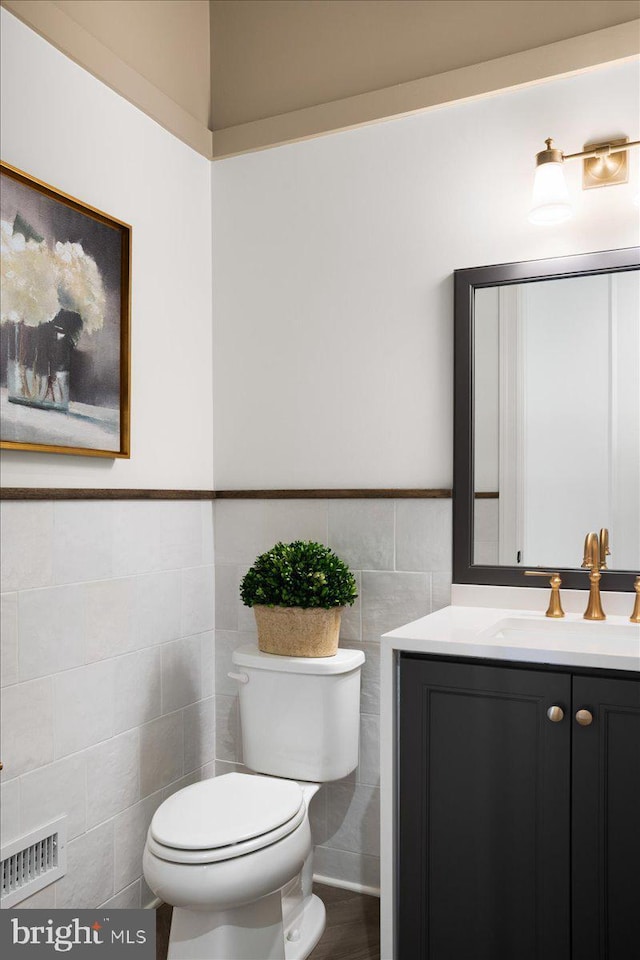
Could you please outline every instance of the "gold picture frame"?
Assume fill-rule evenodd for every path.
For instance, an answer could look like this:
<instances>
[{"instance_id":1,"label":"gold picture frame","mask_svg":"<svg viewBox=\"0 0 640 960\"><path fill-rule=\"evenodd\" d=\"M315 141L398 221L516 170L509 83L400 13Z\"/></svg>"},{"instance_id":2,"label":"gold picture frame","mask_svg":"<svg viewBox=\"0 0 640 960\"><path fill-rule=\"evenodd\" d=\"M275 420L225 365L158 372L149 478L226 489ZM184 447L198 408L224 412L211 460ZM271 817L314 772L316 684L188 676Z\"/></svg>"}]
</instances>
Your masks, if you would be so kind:
<instances>
[{"instance_id":1,"label":"gold picture frame","mask_svg":"<svg viewBox=\"0 0 640 960\"><path fill-rule=\"evenodd\" d=\"M130 416L131 368L130 345L131 226L6 163L0 161L0 203L3 253L0 341L0 447L4 449L114 458L130 458Z\"/></svg>"}]
</instances>

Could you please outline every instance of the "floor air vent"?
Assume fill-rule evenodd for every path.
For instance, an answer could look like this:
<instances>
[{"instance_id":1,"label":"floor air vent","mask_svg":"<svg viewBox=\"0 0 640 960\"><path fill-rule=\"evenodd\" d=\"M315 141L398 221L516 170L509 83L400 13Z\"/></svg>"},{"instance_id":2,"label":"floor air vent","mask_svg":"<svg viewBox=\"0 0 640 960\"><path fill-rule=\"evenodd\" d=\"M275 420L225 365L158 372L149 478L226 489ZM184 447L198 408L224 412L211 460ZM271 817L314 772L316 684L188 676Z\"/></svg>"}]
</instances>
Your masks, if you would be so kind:
<instances>
[{"instance_id":1,"label":"floor air vent","mask_svg":"<svg viewBox=\"0 0 640 960\"><path fill-rule=\"evenodd\" d=\"M66 816L4 846L1 852L1 883L0 906L6 908L17 904L64 875L66 871Z\"/></svg>"}]
</instances>

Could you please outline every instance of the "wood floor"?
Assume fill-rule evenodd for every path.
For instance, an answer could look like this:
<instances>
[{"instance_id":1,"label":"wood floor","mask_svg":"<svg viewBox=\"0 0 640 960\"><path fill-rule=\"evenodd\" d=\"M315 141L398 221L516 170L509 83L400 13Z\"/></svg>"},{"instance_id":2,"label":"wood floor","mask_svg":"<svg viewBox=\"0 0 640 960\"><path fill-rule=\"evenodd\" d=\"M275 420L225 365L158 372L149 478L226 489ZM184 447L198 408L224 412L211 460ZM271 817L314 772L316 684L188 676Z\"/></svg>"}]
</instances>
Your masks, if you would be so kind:
<instances>
[{"instance_id":1,"label":"wood floor","mask_svg":"<svg viewBox=\"0 0 640 960\"><path fill-rule=\"evenodd\" d=\"M380 960L380 928L379 924L380 912L378 898L323 885L315 884L314 890L324 902L327 912L327 923L325 931L318 945L310 955L309 960Z\"/></svg>"},{"instance_id":2,"label":"wood floor","mask_svg":"<svg viewBox=\"0 0 640 960\"><path fill-rule=\"evenodd\" d=\"M321 941L310 955L308 960L380 960L379 917L379 902L377 898L323 885L315 884L314 890L324 902L327 912L327 925ZM166 960L172 907L164 905L157 910L157 937L156 960Z\"/></svg>"}]
</instances>

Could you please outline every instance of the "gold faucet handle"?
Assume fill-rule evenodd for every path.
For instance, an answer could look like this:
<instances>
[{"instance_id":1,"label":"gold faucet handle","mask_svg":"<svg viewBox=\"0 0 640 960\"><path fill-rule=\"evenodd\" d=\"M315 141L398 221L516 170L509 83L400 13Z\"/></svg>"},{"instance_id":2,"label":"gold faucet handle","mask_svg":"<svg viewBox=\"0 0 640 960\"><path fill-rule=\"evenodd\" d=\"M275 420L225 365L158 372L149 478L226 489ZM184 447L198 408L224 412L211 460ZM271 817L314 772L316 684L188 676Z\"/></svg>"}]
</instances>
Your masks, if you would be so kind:
<instances>
[{"instance_id":1,"label":"gold faucet handle","mask_svg":"<svg viewBox=\"0 0 640 960\"><path fill-rule=\"evenodd\" d=\"M630 621L633 623L640 623L640 576L637 576L634 581L635 599L633 611L630 617Z\"/></svg>"},{"instance_id":2,"label":"gold faucet handle","mask_svg":"<svg viewBox=\"0 0 640 960\"><path fill-rule=\"evenodd\" d=\"M551 593L548 608L544 616L551 618L563 618L565 614L561 604L560 589L562 582L559 572L532 570L524 570L525 576L533 576L544 577L548 579L551 587Z\"/></svg>"}]
</instances>

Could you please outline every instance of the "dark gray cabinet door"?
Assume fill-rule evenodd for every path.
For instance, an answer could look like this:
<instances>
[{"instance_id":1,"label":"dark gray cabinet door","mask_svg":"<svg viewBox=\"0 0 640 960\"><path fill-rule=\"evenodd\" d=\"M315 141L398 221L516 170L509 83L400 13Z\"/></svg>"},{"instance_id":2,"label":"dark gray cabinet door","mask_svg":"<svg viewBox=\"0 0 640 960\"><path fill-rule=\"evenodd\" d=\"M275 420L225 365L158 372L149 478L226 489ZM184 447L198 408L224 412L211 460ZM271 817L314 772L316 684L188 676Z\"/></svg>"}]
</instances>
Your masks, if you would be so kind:
<instances>
[{"instance_id":1,"label":"dark gray cabinet door","mask_svg":"<svg viewBox=\"0 0 640 960\"><path fill-rule=\"evenodd\" d=\"M640 681L573 676L573 782L572 853L573 871L573 953L575 960L636 960L640 955ZM578 710L588 710L593 720L587 726L580 726L574 717Z\"/></svg>"},{"instance_id":2,"label":"dark gray cabinet door","mask_svg":"<svg viewBox=\"0 0 640 960\"><path fill-rule=\"evenodd\" d=\"M571 679L569 675L460 663L450 663L403 656L400 663L398 847L399 851L397 960L570 960L570 779ZM565 717L560 723L549 720L546 712L553 704L562 707Z\"/></svg>"}]
</instances>

